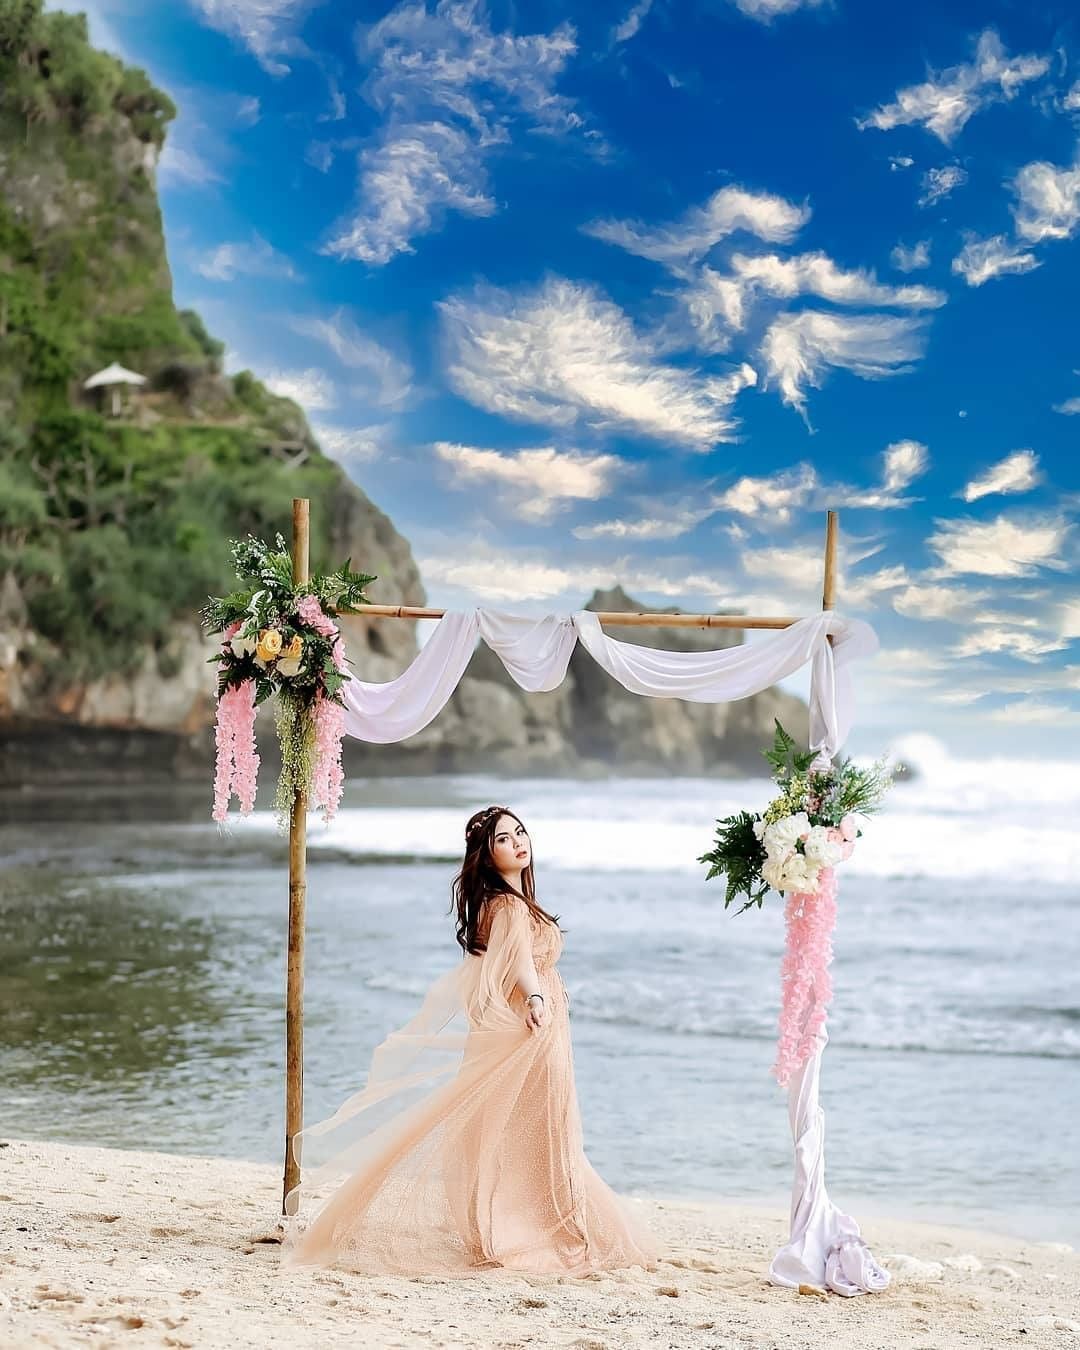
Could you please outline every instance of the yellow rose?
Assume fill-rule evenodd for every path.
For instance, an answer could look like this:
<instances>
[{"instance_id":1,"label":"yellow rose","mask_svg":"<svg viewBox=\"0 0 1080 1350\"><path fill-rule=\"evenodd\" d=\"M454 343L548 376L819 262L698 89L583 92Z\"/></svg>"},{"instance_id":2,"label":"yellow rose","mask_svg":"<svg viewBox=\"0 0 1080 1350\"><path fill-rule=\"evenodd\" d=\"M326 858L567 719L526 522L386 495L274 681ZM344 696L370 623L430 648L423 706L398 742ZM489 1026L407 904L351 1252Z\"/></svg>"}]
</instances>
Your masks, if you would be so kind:
<instances>
[{"instance_id":1,"label":"yellow rose","mask_svg":"<svg viewBox=\"0 0 1080 1350\"><path fill-rule=\"evenodd\" d=\"M302 654L303 646L303 640L299 635L295 635L287 647L282 650L282 659L293 661L298 660Z\"/></svg>"},{"instance_id":2,"label":"yellow rose","mask_svg":"<svg viewBox=\"0 0 1080 1350\"><path fill-rule=\"evenodd\" d=\"M280 654L282 647L282 637L279 631L275 629L265 629L260 632L256 652L259 658L268 662L273 660Z\"/></svg>"}]
</instances>

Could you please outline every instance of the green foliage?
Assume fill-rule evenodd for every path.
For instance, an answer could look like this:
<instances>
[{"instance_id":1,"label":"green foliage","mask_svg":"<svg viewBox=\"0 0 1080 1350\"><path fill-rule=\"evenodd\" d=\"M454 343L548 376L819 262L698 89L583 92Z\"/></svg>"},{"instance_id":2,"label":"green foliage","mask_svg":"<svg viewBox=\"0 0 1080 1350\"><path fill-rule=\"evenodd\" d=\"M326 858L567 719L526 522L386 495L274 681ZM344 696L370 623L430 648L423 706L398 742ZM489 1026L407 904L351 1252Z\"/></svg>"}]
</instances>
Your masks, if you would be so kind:
<instances>
[{"instance_id":1,"label":"green foliage","mask_svg":"<svg viewBox=\"0 0 1080 1350\"><path fill-rule=\"evenodd\" d=\"M256 415L264 415L269 411L270 400L268 392L250 371L244 370L233 377L234 394L243 408Z\"/></svg>"},{"instance_id":2,"label":"green foliage","mask_svg":"<svg viewBox=\"0 0 1080 1350\"><path fill-rule=\"evenodd\" d=\"M814 758L814 751L797 752L795 740L787 733L778 720L774 718L775 729L773 747L762 751L763 756L768 760L773 770L773 776L779 778L794 774L804 774Z\"/></svg>"},{"instance_id":3,"label":"green foliage","mask_svg":"<svg viewBox=\"0 0 1080 1350\"><path fill-rule=\"evenodd\" d=\"M725 873L727 881L724 905L727 909L739 894L744 894L748 897L738 913L755 904L760 908L769 887L760 877L760 868L766 857L766 852L754 831L755 816L743 811L717 822L716 840L713 849L701 856L697 861L709 864L706 880Z\"/></svg>"},{"instance_id":4,"label":"green foliage","mask_svg":"<svg viewBox=\"0 0 1080 1350\"><path fill-rule=\"evenodd\" d=\"M213 338L209 333L201 316L194 310L186 309L178 312L180 322L199 351L209 360L211 369L216 373L220 373L225 350L225 343Z\"/></svg>"},{"instance_id":5,"label":"green foliage","mask_svg":"<svg viewBox=\"0 0 1080 1350\"><path fill-rule=\"evenodd\" d=\"M0 59L9 60L18 56L27 46L42 15L43 9L43 0L0 0Z\"/></svg>"}]
</instances>

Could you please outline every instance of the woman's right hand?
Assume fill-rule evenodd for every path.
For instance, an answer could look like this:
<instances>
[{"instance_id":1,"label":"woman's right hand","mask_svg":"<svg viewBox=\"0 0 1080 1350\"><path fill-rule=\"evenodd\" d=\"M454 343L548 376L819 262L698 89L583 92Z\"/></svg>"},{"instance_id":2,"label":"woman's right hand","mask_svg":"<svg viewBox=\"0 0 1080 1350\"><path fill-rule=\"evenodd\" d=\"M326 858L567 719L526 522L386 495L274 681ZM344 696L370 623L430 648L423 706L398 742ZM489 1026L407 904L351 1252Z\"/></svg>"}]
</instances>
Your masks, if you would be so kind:
<instances>
[{"instance_id":1,"label":"woman's right hand","mask_svg":"<svg viewBox=\"0 0 1080 1350\"><path fill-rule=\"evenodd\" d=\"M535 995L527 1000L527 1008L525 1020L526 1027L530 1031L541 1029L546 1021L547 1014L545 1001L541 995Z\"/></svg>"}]
</instances>

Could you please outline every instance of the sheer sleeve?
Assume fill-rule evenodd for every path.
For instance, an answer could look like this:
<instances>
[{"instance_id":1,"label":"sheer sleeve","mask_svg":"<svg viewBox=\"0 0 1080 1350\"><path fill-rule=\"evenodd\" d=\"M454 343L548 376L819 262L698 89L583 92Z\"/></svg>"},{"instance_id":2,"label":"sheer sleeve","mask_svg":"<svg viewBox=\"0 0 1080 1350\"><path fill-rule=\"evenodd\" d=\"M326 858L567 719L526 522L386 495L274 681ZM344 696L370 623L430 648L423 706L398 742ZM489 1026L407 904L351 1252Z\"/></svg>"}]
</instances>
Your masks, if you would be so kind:
<instances>
[{"instance_id":1,"label":"sheer sleeve","mask_svg":"<svg viewBox=\"0 0 1080 1350\"><path fill-rule=\"evenodd\" d=\"M474 1011L476 1019L483 1025L507 1024L519 1021L521 997L516 989L517 975L523 964L532 963L532 939L530 917L525 903L517 897L503 896L490 901L486 951L482 954L476 989Z\"/></svg>"}]
</instances>

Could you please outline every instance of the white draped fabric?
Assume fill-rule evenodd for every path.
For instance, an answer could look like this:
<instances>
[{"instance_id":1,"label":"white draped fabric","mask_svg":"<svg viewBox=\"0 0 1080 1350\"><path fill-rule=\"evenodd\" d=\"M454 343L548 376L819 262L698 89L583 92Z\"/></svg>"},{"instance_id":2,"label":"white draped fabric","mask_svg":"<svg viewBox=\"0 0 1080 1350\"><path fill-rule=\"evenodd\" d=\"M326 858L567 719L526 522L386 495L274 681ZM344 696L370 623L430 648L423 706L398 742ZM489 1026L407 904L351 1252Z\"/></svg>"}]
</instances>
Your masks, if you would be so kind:
<instances>
[{"instance_id":1,"label":"white draped fabric","mask_svg":"<svg viewBox=\"0 0 1080 1350\"><path fill-rule=\"evenodd\" d=\"M530 618L490 609L446 612L411 665L397 679L381 684L352 679L345 684L346 734L373 743L395 743L418 733L435 718L455 691L480 637L500 658L512 678L527 692L552 691L563 681L574 646L579 640L595 661L631 692L653 697L674 697L696 702L728 702L762 692L809 662L811 666L810 745L830 759L847 737L854 715L854 692L849 668L851 661L875 654L879 641L869 624L828 611L803 619L758 641L715 651L694 652L666 651L615 640L604 633L595 614L584 610L567 616Z\"/></svg>"},{"instance_id":2,"label":"white draped fabric","mask_svg":"<svg viewBox=\"0 0 1080 1350\"><path fill-rule=\"evenodd\" d=\"M604 633L594 612L530 618L488 608L445 613L413 663L398 678L382 684L350 679L343 688L346 734L372 743L395 743L418 733L434 719L451 698L480 639L497 654L516 683L527 692L551 691L561 685L576 643L631 693L708 703L738 700L763 691L808 663L812 668L809 707L810 745L820 766L829 763L848 736L855 710L851 663L878 651L878 639L871 625L826 610L755 641L715 651L668 651L616 640ZM790 1239L771 1262L770 1277L778 1285L813 1284L847 1295L884 1290L890 1280L861 1240L857 1223L828 1200L824 1169L824 1118L818 1098L821 1057L827 1038L823 1029L813 1056L792 1079L789 1088L789 1111L795 1154Z\"/></svg>"}]
</instances>

